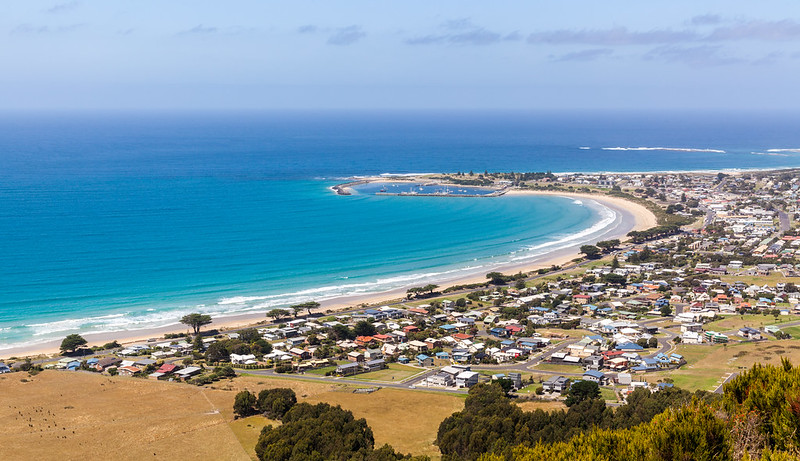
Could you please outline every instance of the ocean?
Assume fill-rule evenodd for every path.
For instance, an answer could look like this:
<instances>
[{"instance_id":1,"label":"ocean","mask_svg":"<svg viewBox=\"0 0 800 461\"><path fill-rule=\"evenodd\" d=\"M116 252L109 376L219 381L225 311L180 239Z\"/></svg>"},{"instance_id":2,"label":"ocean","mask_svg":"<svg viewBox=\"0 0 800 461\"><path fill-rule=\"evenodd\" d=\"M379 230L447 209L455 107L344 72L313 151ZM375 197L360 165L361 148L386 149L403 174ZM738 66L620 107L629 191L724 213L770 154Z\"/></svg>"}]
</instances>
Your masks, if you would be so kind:
<instances>
[{"instance_id":1,"label":"ocean","mask_svg":"<svg viewBox=\"0 0 800 461\"><path fill-rule=\"evenodd\" d=\"M461 171L646 171L778 168L800 166L800 134L796 130L798 116L730 114L543 114L521 113L258 113L0 114L0 349L58 339L70 333L123 331L175 324L182 314L199 310L215 317L245 312L259 312L293 303L378 292L485 272L501 263L521 262L592 236L615 218L605 208L560 197L413 197L381 196L368 189L351 196L336 196L329 188L350 176Z\"/></svg>"}]
</instances>

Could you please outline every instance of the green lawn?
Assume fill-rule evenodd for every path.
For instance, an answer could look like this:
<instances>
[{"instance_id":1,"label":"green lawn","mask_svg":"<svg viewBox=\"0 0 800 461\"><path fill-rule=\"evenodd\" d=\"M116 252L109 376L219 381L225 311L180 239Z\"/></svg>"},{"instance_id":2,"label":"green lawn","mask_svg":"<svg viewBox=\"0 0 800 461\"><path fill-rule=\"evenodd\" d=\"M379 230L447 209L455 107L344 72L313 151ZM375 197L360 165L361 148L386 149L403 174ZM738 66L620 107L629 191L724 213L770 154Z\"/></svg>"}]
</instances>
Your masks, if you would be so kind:
<instances>
[{"instance_id":1,"label":"green lawn","mask_svg":"<svg viewBox=\"0 0 800 461\"><path fill-rule=\"evenodd\" d=\"M618 400L617 397L616 393L611 389L603 387L601 387L600 390L601 396L604 400L609 401L615 402Z\"/></svg>"},{"instance_id":2,"label":"green lawn","mask_svg":"<svg viewBox=\"0 0 800 461\"><path fill-rule=\"evenodd\" d=\"M388 365L388 368L381 370L355 375L347 378L361 381L400 382L419 373L425 371L421 369L400 364L393 363Z\"/></svg>"},{"instance_id":3,"label":"green lawn","mask_svg":"<svg viewBox=\"0 0 800 461\"><path fill-rule=\"evenodd\" d=\"M541 363L535 366L533 370L539 370L556 372L569 373L582 373L583 369L580 365L566 365L546 363Z\"/></svg>"},{"instance_id":4,"label":"green lawn","mask_svg":"<svg viewBox=\"0 0 800 461\"><path fill-rule=\"evenodd\" d=\"M800 339L800 326L795 326L791 327L788 327L780 329L785 333L791 335L793 339Z\"/></svg>"},{"instance_id":5,"label":"green lawn","mask_svg":"<svg viewBox=\"0 0 800 461\"><path fill-rule=\"evenodd\" d=\"M800 316L792 315L778 316L777 319L772 315L750 314L738 315L728 316L721 319L710 322L704 325L705 330L723 331L736 330L745 326L762 329L764 326L781 324L800 320Z\"/></svg>"},{"instance_id":6,"label":"green lawn","mask_svg":"<svg viewBox=\"0 0 800 461\"><path fill-rule=\"evenodd\" d=\"M344 364L349 362L346 360L340 360L336 361L336 365L327 366L314 369L306 370L306 373L311 374L324 376L327 372L331 371L335 371L338 365Z\"/></svg>"}]
</instances>

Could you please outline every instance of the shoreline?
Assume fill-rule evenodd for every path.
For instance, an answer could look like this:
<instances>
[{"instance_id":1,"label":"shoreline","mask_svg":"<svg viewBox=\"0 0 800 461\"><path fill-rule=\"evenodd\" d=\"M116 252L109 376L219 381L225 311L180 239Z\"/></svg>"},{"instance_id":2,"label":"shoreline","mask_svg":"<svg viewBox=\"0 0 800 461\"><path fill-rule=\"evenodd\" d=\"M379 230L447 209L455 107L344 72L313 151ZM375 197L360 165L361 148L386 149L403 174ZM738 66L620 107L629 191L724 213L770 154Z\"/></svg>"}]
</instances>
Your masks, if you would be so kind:
<instances>
[{"instance_id":1,"label":"shoreline","mask_svg":"<svg viewBox=\"0 0 800 461\"><path fill-rule=\"evenodd\" d=\"M655 215L642 205L617 197L612 197L596 194L572 192L521 190L507 190L504 195L546 195L577 199L592 200L612 210L615 215L614 222L602 229L602 233L589 239L595 241L619 238L623 240L630 230L640 230L655 226L657 222ZM580 256L579 247L587 243L585 236L560 248L554 249L533 257L529 260L516 263L499 263L496 267L484 268L481 275L458 276L448 279L443 279L437 283L444 287L448 286L481 283L486 281L484 274L495 270L506 273L529 272L555 265L562 266ZM141 343L153 338L161 338L164 334L188 332L189 328L177 322L161 327L137 330L82 334L89 346L100 345L116 340L121 344ZM333 316L337 312L364 305L378 305L388 303L405 298L407 286L383 292L339 297L320 302L320 308L311 311L315 314L326 314L329 310ZM203 329L207 330L216 328L221 331L252 326L257 326L258 321L268 323L264 312L235 314L219 318ZM39 357L59 353L60 339L37 344L10 348L0 351L0 356L5 358L16 357ZM497 199L501 197L486 197Z\"/></svg>"}]
</instances>

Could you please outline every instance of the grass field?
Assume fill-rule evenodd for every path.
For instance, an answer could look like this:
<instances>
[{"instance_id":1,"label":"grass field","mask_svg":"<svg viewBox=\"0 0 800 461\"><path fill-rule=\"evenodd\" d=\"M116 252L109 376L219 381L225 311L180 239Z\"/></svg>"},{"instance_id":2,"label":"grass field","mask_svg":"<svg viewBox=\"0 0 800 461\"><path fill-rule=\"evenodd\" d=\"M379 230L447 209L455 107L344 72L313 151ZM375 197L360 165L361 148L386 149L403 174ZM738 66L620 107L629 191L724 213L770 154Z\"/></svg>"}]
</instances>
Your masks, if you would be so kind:
<instances>
[{"instance_id":1,"label":"grass field","mask_svg":"<svg viewBox=\"0 0 800 461\"><path fill-rule=\"evenodd\" d=\"M311 403L326 402L353 411L357 418L365 418L373 429L377 447L387 442L403 453L425 454L438 459L438 448L433 444L440 421L463 408L463 396L419 391L385 389L369 394L356 394L352 391L360 386L257 376L244 376L203 387L141 379L104 376L92 373L55 371L46 371L32 377L19 372L0 376L0 417L5 423L0 439L3 452L2 459L30 459L53 460L96 458L128 460L181 458L204 460L249 460L254 454L253 448L263 425L275 423L261 417L233 420L232 405L237 391L245 389L255 392L268 388L290 387L298 394L298 400ZM426 416L420 419L421 408Z\"/></svg>"},{"instance_id":2,"label":"grass field","mask_svg":"<svg viewBox=\"0 0 800 461\"><path fill-rule=\"evenodd\" d=\"M714 390L718 385L722 377L728 373L740 371L751 367L756 363L778 365L782 357L788 358L795 365L800 364L800 340L783 340L781 341L732 343L727 345L679 345L676 352L683 355L688 363L680 369L666 372L649 373L644 375L637 375L637 379L643 379L650 382L671 378L676 386L689 390Z\"/></svg>"},{"instance_id":3,"label":"grass field","mask_svg":"<svg viewBox=\"0 0 800 461\"><path fill-rule=\"evenodd\" d=\"M793 277L785 277L781 272L774 272L769 275L765 276L726 275L718 277L722 282L734 283L740 281L750 285L755 284L761 286L765 284L773 286L779 282L789 283L790 282L794 283L796 282L800 283L800 279Z\"/></svg>"},{"instance_id":4,"label":"grass field","mask_svg":"<svg viewBox=\"0 0 800 461\"><path fill-rule=\"evenodd\" d=\"M335 371L338 365L344 364L349 362L346 360L338 360L335 365L327 366L309 370L306 370L305 373L316 375L325 376L327 372L331 371Z\"/></svg>"},{"instance_id":5,"label":"grass field","mask_svg":"<svg viewBox=\"0 0 800 461\"><path fill-rule=\"evenodd\" d=\"M616 393L611 389L603 387L601 387L600 390L601 394L601 398L602 398L607 401L615 402L618 400L617 397Z\"/></svg>"},{"instance_id":6,"label":"grass field","mask_svg":"<svg viewBox=\"0 0 800 461\"><path fill-rule=\"evenodd\" d=\"M386 369L360 374L348 377L348 379L376 382L400 382L422 372L426 371L425 370L405 365L394 363L390 363Z\"/></svg>"},{"instance_id":7,"label":"grass field","mask_svg":"<svg viewBox=\"0 0 800 461\"><path fill-rule=\"evenodd\" d=\"M533 370L538 370L555 372L568 373L583 373L583 368L578 365L568 365L545 363L540 363L534 367Z\"/></svg>"},{"instance_id":8,"label":"grass field","mask_svg":"<svg viewBox=\"0 0 800 461\"><path fill-rule=\"evenodd\" d=\"M748 314L740 315L728 316L724 318L710 322L704 325L705 330L723 331L736 330L745 326L762 329L764 326L781 324L800 320L800 316L792 315L778 316L777 319L771 315Z\"/></svg>"},{"instance_id":9,"label":"grass field","mask_svg":"<svg viewBox=\"0 0 800 461\"><path fill-rule=\"evenodd\" d=\"M562 401L546 400L525 400L515 402L517 406L518 406L525 411L533 411L537 409L541 409L545 411L562 410L566 410L566 406Z\"/></svg>"},{"instance_id":10,"label":"grass field","mask_svg":"<svg viewBox=\"0 0 800 461\"><path fill-rule=\"evenodd\" d=\"M788 327L780 329L784 332L792 336L792 339L800 339L800 326L795 326L791 327Z\"/></svg>"},{"instance_id":11,"label":"grass field","mask_svg":"<svg viewBox=\"0 0 800 461\"><path fill-rule=\"evenodd\" d=\"M249 456L227 423L233 420L232 407L233 394L186 385L133 378L116 378L81 372L45 371L33 377L20 373L0 375L0 393L3 397L0 414L5 426L0 438L4 459L83 459L89 457L126 460L155 459L170 459L180 452L185 458L207 460L249 460Z\"/></svg>"}]
</instances>

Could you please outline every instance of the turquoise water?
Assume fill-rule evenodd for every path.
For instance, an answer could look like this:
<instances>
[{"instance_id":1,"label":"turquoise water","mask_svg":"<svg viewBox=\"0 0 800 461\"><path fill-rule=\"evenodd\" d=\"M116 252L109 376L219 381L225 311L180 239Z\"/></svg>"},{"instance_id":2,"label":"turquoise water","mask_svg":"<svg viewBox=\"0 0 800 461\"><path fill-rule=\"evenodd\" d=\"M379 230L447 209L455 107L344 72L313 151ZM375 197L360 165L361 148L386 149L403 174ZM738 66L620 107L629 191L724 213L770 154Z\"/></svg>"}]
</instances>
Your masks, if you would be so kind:
<instances>
[{"instance_id":1,"label":"turquoise water","mask_svg":"<svg viewBox=\"0 0 800 461\"><path fill-rule=\"evenodd\" d=\"M15 242L3 239L4 271L0 318L2 343L8 345L22 341L56 338L72 331L94 332L150 327L173 323L185 312L200 310L215 316L267 309L308 300L378 292L399 287L486 272L496 264L543 253L536 246L570 236L600 221L598 211L559 197L391 197L362 194L338 197L328 188L335 183L324 181L268 181L197 178L191 179L80 180L14 195L5 193L3 214L17 213L9 203L25 208L26 216L6 224L5 231L18 236ZM28 233L38 222L51 222L50 226Z\"/></svg>"},{"instance_id":2,"label":"turquoise water","mask_svg":"<svg viewBox=\"0 0 800 461\"><path fill-rule=\"evenodd\" d=\"M794 117L622 115L428 114L140 114L0 115L0 348L61 338L72 332L118 331L174 324L185 312L200 311L216 316L269 309L311 299L324 300L485 273L501 262L520 262L591 237L614 219L606 209L557 197L397 197L362 194L338 197L328 189L346 176L386 173L461 171L635 171L784 167L800 165L799 152L780 150L800 148ZM695 150L603 150L622 146L665 146Z\"/></svg>"}]
</instances>

